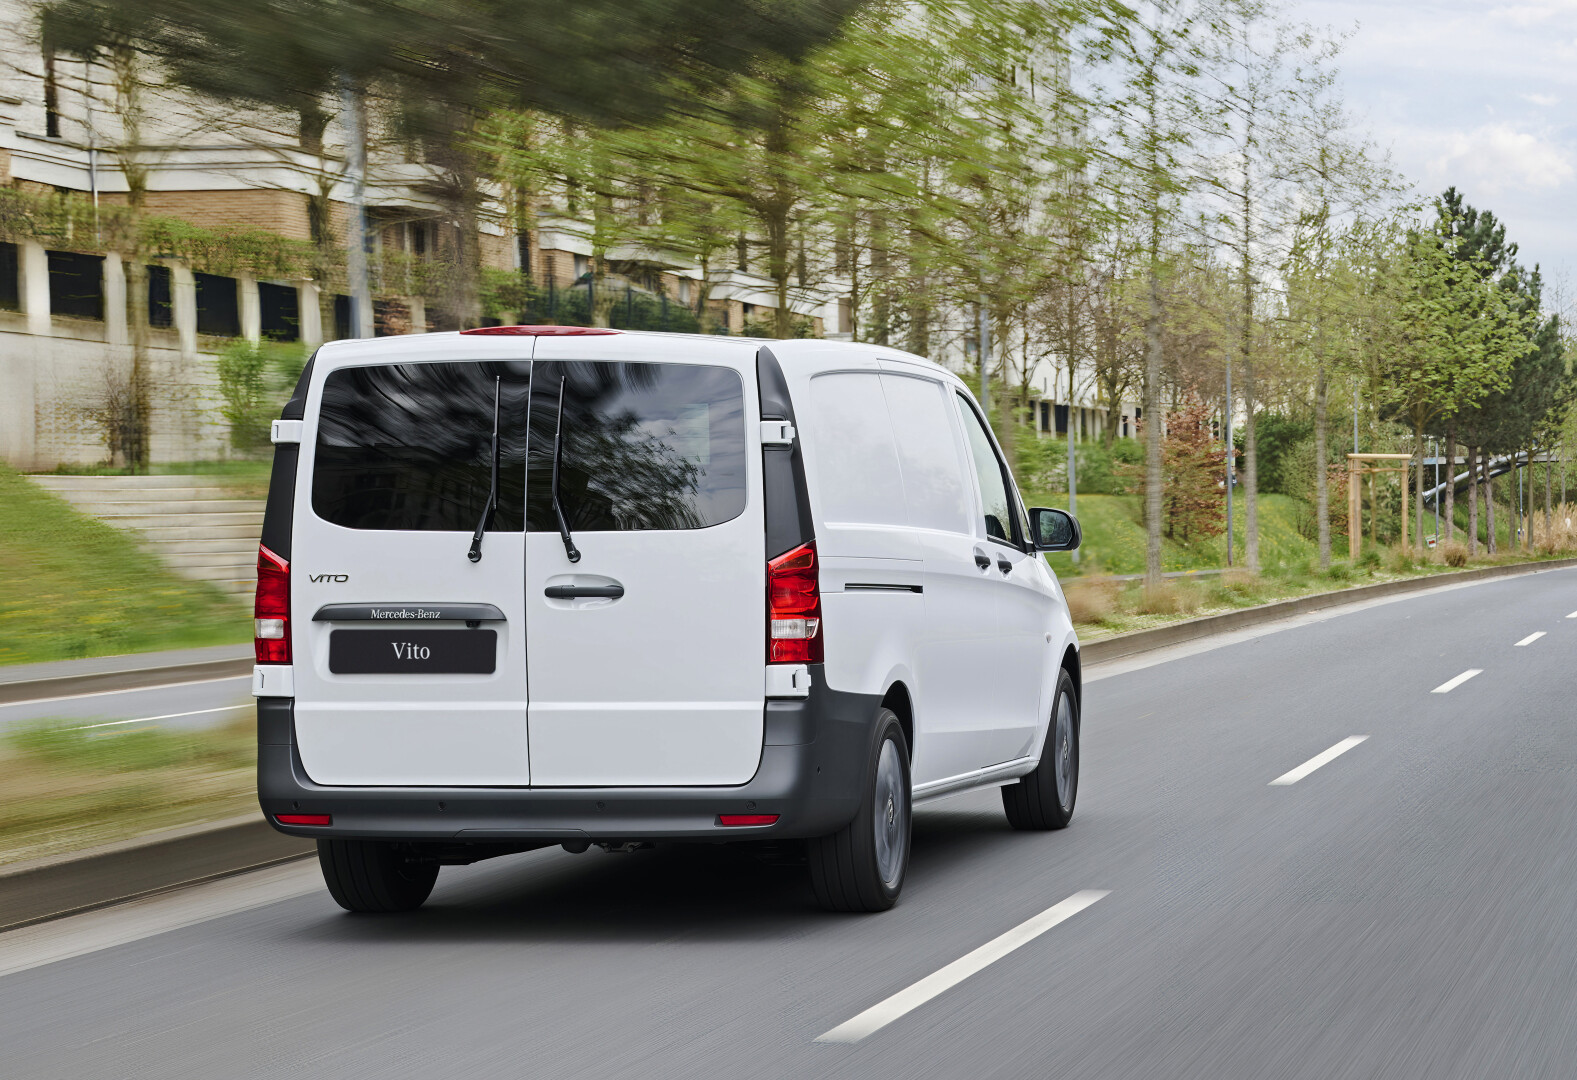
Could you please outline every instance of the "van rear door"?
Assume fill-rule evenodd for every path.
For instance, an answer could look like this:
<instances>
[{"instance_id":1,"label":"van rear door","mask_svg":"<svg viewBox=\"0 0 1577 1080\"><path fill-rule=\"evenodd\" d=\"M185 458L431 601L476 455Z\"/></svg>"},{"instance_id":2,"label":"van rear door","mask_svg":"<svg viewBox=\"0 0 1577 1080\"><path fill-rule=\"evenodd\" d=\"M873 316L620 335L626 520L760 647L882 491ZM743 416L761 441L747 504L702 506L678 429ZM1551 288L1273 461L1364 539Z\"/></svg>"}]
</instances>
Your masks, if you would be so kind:
<instances>
[{"instance_id":1,"label":"van rear door","mask_svg":"<svg viewBox=\"0 0 1577 1080\"><path fill-rule=\"evenodd\" d=\"M765 566L760 492L760 448L753 351L702 341L611 335L539 339L531 399L526 594L532 786L736 785L752 778L762 748L765 672ZM573 559L558 524L560 509L579 560ZM558 507L552 498L555 448L558 453Z\"/></svg>"},{"instance_id":2,"label":"van rear door","mask_svg":"<svg viewBox=\"0 0 1577 1080\"><path fill-rule=\"evenodd\" d=\"M521 341L462 341L458 344L349 343L318 354L319 382L309 390L293 521L291 596L296 738L306 772L317 783L336 785L522 786L529 784L524 589L524 486L529 359L504 359L530 351ZM492 471L494 403L499 420L499 500L476 562L467 557L488 499ZM389 362L390 356L420 358L420 362Z\"/></svg>"}]
</instances>

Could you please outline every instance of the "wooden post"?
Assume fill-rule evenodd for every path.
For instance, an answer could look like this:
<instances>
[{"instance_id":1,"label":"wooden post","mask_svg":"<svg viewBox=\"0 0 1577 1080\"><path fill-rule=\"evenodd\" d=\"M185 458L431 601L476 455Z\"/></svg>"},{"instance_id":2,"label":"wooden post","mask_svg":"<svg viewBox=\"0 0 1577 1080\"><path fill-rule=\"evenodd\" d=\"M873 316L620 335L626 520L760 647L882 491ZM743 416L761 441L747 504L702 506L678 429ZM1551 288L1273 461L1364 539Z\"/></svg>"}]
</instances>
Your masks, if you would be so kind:
<instances>
[{"instance_id":1,"label":"wooden post","mask_svg":"<svg viewBox=\"0 0 1577 1080\"><path fill-rule=\"evenodd\" d=\"M1359 476L1356 463L1349 457L1348 507L1349 525L1349 558L1356 565L1360 554L1361 534L1361 516L1360 509Z\"/></svg>"}]
</instances>

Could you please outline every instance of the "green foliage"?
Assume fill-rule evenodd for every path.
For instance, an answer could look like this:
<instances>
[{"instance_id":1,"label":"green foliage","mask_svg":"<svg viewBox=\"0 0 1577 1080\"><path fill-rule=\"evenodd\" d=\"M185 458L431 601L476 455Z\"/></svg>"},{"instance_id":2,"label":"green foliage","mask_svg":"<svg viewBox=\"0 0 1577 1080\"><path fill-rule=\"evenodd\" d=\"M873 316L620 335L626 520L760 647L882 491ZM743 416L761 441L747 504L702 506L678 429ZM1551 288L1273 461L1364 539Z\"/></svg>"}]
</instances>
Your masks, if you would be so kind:
<instances>
[{"instance_id":1,"label":"green foliage","mask_svg":"<svg viewBox=\"0 0 1577 1080\"><path fill-rule=\"evenodd\" d=\"M1258 458L1259 491L1280 493L1297 498L1308 498L1312 485L1313 417L1309 415L1262 412L1257 417L1256 437ZM1305 442L1308 447L1306 456L1298 453ZM1298 459L1307 456L1307 462Z\"/></svg>"},{"instance_id":2,"label":"green foliage","mask_svg":"<svg viewBox=\"0 0 1577 1080\"><path fill-rule=\"evenodd\" d=\"M150 727L85 728L79 720L29 722L5 734L4 741L10 749L46 766L65 769L122 772L184 766L206 766L220 768L244 768L251 762L247 747L230 740L216 739L211 732L168 731Z\"/></svg>"},{"instance_id":3,"label":"green foliage","mask_svg":"<svg viewBox=\"0 0 1577 1080\"><path fill-rule=\"evenodd\" d=\"M219 411L230 426L230 441L233 449L247 455L262 453L269 445L271 423L298 380L306 362L306 350L298 344L236 340L229 343L217 355L215 362L221 396L225 400Z\"/></svg>"},{"instance_id":4,"label":"green foliage","mask_svg":"<svg viewBox=\"0 0 1577 1080\"><path fill-rule=\"evenodd\" d=\"M0 624L0 665L247 641L251 633L247 610L209 585L181 578L139 547L129 535L79 513L13 471L0 464Z\"/></svg>"}]
</instances>

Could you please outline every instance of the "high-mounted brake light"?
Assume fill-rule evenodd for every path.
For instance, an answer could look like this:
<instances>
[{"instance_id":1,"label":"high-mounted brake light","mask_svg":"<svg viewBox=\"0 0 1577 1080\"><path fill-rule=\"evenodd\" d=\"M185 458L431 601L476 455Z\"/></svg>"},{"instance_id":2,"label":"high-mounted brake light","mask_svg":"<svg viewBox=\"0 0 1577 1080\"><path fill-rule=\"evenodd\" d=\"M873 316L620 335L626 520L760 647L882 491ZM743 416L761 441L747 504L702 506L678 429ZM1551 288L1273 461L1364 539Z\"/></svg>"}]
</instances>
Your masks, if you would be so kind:
<instances>
[{"instance_id":1,"label":"high-mounted brake light","mask_svg":"<svg viewBox=\"0 0 1577 1080\"><path fill-rule=\"evenodd\" d=\"M724 827L765 826L775 824L780 816L776 814L719 814L718 819L718 825Z\"/></svg>"},{"instance_id":2,"label":"high-mounted brake light","mask_svg":"<svg viewBox=\"0 0 1577 1080\"><path fill-rule=\"evenodd\" d=\"M518 325L474 328L460 331L463 335L496 336L597 336L622 333L617 329L551 325Z\"/></svg>"},{"instance_id":3,"label":"high-mounted brake light","mask_svg":"<svg viewBox=\"0 0 1577 1080\"><path fill-rule=\"evenodd\" d=\"M285 825L308 826L330 826L333 818L328 814L279 814L274 816L278 823Z\"/></svg>"},{"instance_id":4,"label":"high-mounted brake light","mask_svg":"<svg viewBox=\"0 0 1577 1080\"><path fill-rule=\"evenodd\" d=\"M289 563L265 546L260 545L257 567L257 581L254 609L254 644L256 661L260 664L291 664L291 649L289 619Z\"/></svg>"},{"instance_id":5,"label":"high-mounted brake light","mask_svg":"<svg viewBox=\"0 0 1577 1080\"><path fill-rule=\"evenodd\" d=\"M820 663L824 660L823 639L820 633L821 612L815 544L811 541L768 562L768 663Z\"/></svg>"}]
</instances>

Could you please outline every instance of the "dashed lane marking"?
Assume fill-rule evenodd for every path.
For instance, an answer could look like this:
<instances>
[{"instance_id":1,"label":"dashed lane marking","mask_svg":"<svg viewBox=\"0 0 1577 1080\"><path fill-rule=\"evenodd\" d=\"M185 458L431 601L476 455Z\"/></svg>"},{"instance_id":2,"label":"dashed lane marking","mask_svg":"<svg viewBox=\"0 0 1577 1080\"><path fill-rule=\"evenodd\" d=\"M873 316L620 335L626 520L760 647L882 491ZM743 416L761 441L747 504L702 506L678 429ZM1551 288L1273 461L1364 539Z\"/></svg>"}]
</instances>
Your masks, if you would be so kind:
<instances>
[{"instance_id":1,"label":"dashed lane marking","mask_svg":"<svg viewBox=\"0 0 1577 1080\"><path fill-rule=\"evenodd\" d=\"M1269 786L1284 786L1294 784L1316 770L1332 761L1369 738L1366 734L1346 738L1292 770L1270 781Z\"/></svg>"},{"instance_id":2,"label":"dashed lane marking","mask_svg":"<svg viewBox=\"0 0 1577 1080\"><path fill-rule=\"evenodd\" d=\"M1524 647L1529 645L1540 638L1545 636L1545 632L1539 631L1531 634L1519 641L1515 643L1515 647Z\"/></svg>"},{"instance_id":3,"label":"dashed lane marking","mask_svg":"<svg viewBox=\"0 0 1577 1080\"><path fill-rule=\"evenodd\" d=\"M1482 669L1469 669L1435 688L1432 693L1441 694L1448 693L1477 675L1482 673Z\"/></svg>"},{"instance_id":4,"label":"dashed lane marking","mask_svg":"<svg viewBox=\"0 0 1577 1080\"><path fill-rule=\"evenodd\" d=\"M950 989L1053 928L1108 895L1110 890L1083 890L1071 896L818 1037L815 1042L852 1044L858 1042Z\"/></svg>"}]
</instances>

